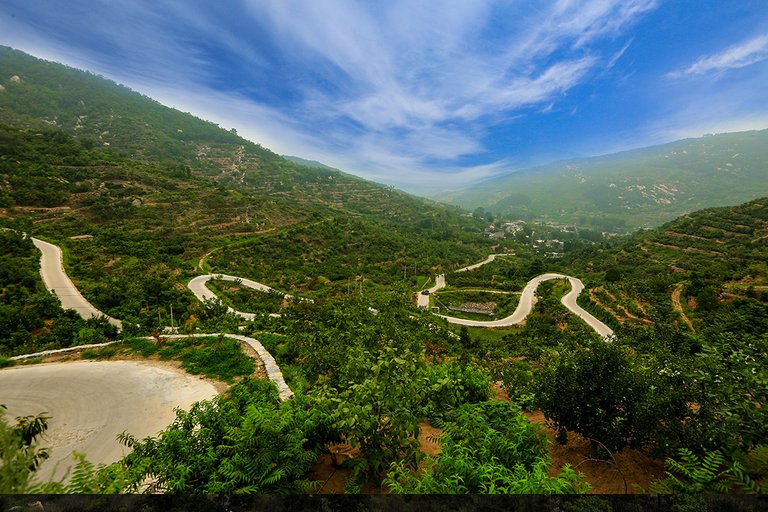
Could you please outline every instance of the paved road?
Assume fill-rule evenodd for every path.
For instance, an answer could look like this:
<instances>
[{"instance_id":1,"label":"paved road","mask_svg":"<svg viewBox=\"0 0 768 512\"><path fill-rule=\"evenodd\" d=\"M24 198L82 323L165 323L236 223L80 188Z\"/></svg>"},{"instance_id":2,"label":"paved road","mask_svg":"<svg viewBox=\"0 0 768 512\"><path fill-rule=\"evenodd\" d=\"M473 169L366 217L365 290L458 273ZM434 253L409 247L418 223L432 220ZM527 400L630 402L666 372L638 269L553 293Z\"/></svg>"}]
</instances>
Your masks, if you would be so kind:
<instances>
[{"instance_id":1,"label":"paved road","mask_svg":"<svg viewBox=\"0 0 768 512\"><path fill-rule=\"evenodd\" d=\"M186 410L196 401L211 399L218 393L213 384L179 370L133 361L77 361L8 368L0 371L0 403L8 407L6 418L47 412L52 419L40 445L51 447L51 457L43 463L38 473L40 481L61 478L68 466L72 465L71 452L75 450L87 454L88 460L94 463L112 463L130 451L116 440L117 434L126 431L140 438L156 434L175 420L174 408L179 407Z\"/></svg>"},{"instance_id":2,"label":"paved road","mask_svg":"<svg viewBox=\"0 0 768 512\"><path fill-rule=\"evenodd\" d=\"M499 254L491 254L484 260L478 263L462 268L456 270L455 272L464 272L473 270L478 268L495 260L496 256L510 256L514 254L510 253L501 253ZM446 286L445 275L441 274L437 276L435 285L427 290L430 294L440 290ZM429 309L429 295L423 295L420 291L417 295L417 304L420 309Z\"/></svg>"},{"instance_id":3,"label":"paved road","mask_svg":"<svg viewBox=\"0 0 768 512\"><path fill-rule=\"evenodd\" d=\"M489 255L486 259L478 263L456 270L455 272L462 272L471 271L476 269L486 264L493 262L497 256L509 256L514 254L508 253L502 253L498 254L493 254Z\"/></svg>"},{"instance_id":4,"label":"paved road","mask_svg":"<svg viewBox=\"0 0 768 512\"><path fill-rule=\"evenodd\" d=\"M111 324L115 325L118 329L122 329L122 324L119 320L109 317L89 303L80 293L67 275L63 267L62 250L57 246L32 237L33 244L42 252L40 263L42 280L47 289L59 298L64 309L74 309L83 318L89 318L102 315L106 316Z\"/></svg>"},{"instance_id":5,"label":"paved road","mask_svg":"<svg viewBox=\"0 0 768 512\"><path fill-rule=\"evenodd\" d=\"M212 299L219 299L216 294L206 287L206 283L211 280L219 278L226 281L240 281L241 285L247 287L266 293L276 293L287 299L292 299L293 296L279 291L261 283L249 279L223 274L206 274L194 278L188 283L188 287L200 302ZM237 311L228 306L228 311L246 320L252 321L256 318L257 314ZM269 315L275 317L279 317L279 314L273 313ZM306 300L311 301L308 299L301 299Z\"/></svg>"},{"instance_id":6,"label":"paved road","mask_svg":"<svg viewBox=\"0 0 768 512\"><path fill-rule=\"evenodd\" d=\"M541 282L553 279L566 279L570 282L572 289L561 301L570 311L581 318L601 336L605 337L613 335L613 331L607 326L576 304L576 299L585 286L579 279L560 274L548 273L536 277L527 283L521 294L519 303L512 315L502 319L491 321L470 320L442 315L438 315L453 324L480 327L507 327L521 323L531 311L536 301L535 291Z\"/></svg>"},{"instance_id":7,"label":"paved road","mask_svg":"<svg viewBox=\"0 0 768 512\"><path fill-rule=\"evenodd\" d=\"M433 293L445 287L446 286L445 275L441 274L436 276L436 280L435 285L428 289L429 294ZM429 295L425 295L421 292L418 292L417 297L417 304L419 308L424 309L429 308Z\"/></svg>"}]
</instances>

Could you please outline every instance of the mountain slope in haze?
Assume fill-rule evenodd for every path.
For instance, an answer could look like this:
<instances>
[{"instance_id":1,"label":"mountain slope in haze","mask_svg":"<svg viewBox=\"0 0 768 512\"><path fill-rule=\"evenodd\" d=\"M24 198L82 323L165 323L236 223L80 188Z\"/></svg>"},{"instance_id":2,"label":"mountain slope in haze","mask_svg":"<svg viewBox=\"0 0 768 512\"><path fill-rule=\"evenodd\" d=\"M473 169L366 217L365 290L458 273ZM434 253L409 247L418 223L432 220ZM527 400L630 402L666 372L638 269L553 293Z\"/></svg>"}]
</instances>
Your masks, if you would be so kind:
<instances>
[{"instance_id":1,"label":"mountain slope in haze","mask_svg":"<svg viewBox=\"0 0 768 512\"><path fill-rule=\"evenodd\" d=\"M736 204L768 194L768 130L713 135L599 157L564 161L524 170L505 176L489 180L464 190L440 195L440 199L471 209L481 207L498 214L526 219L552 220L604 229L650 227L659 225L683 214L704 208Z\"/></svg>"},{"instance_id":2,"label":"mountain slope in haze","mask_svg":"<svg viewBox=\"0 0 768 512\"><path fill-rule=\"evenodd\" d=\"M301 157L288 155L282 155L282 157L288 160L301 165L312 168L319 168L333 170L339 170L315 160L309 160Z\"/></svg>"},{"instance_id":3,"label":"mountain slope in haze","mask_svg":"<svg viewBox=\"0 0 768 512\"><path fill-rule=\"evenodd\" d=\"M53 129L75 137L91 146L107 147L125 156L144 163L162 164L199 177L209 178L223 185L246 189L269 197L271 201L283 200L294 206L389 218L401 222L411 222L434 216L437 210L446 211L444 206L325 167L309 166L289 161L262 147L214 124L165 106L145 96L96 75L38 59L8 47L0 47L0 122L21 129L37 130Z\"/></svg>"}]
</instances>

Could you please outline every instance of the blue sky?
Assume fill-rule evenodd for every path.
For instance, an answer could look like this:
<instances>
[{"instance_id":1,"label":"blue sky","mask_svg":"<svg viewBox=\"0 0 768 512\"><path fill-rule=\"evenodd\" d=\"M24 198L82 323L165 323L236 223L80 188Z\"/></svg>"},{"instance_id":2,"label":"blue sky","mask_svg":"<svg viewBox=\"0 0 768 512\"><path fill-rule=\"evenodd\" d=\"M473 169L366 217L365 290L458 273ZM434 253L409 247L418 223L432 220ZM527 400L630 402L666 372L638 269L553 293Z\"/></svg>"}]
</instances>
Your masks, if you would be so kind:
<instances>
[{"instance_id":1,"label":"blue sky","mask_svg":"<svg viewBox=\"0 0 768 512\"><path fill-rule=\"evenodd\" d=\"M4 0L0 6L0 44L103 75L169 105L213 121L279 153L315 159L369 179L423 194L458 188L501 173L562 158L594 155L711 133L768 128L768 2L764 0L583 0L451 1L236 0Z\"/></svg>"}]
</instances>

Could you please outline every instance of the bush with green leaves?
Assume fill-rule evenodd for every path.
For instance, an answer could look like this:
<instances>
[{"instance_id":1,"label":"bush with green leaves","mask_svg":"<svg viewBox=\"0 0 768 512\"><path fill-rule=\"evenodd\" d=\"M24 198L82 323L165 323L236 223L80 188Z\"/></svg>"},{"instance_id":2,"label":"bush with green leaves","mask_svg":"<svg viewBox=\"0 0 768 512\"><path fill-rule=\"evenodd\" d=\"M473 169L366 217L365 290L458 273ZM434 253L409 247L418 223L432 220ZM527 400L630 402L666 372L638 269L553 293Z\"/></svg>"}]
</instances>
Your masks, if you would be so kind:
<instances>
[{"instance_id":1,"label":"bush with green leaves","mask_svg":"<svg viewBox=\"0 0 768 512\"><path fill-rule=\"evenodd\" d=\"M85 454L73 452L72 456L75 461L75 465L60 481L42 482L33 485L28 492L35 494L118 494L127 484L125 470L117 463L106 465L102 464L96 465L86 459Z\"/></svg>"},{"instance_id":2,"label":"bush with green leaves","mask_svg":"<svg viewBox=\"0 0 768 512\"><path fill-rule=\"evenodd\" d=\"M426 392L424 405L421 412L422 415L432 421L441 421L453 410L466 403L476 403L485 401L489 398L491 379L487 373L479 369L475 369L469 366L464 366L454 363L427 365L421 372L422 376L419 378Z\"/></svg>"},{"instance_id":3,"label":"bush with green leaves","mask_svg":"<svg viewBox=\"0 0 768 512\"><path fill-rule=\"evenodd\" d=\"M441 452L435 457L427 457L426 464L420 472L402 462L393 462L384 483L392 493L574 493L586 492L590 489L573 470L567 467L555 477L549 477L550 462L547 452L547 444L544 434L524 417L516 405L506 402L485 402L462 406L454 412L444 426L444 433L440 436Z\"/></svg>"},{"instance_id":4,"label":"bush with green leaves","mask_svg":"<svg viewBox=\"0 0 768 512\"><path fill-rule=\"evenodd\" d=\"M307 403L300 397L279 405L275 387L269 382L247 378L233 387L228 395L197 403L188 412L178 411L175 422L157 436L139 440L127 434L121 436L121 441L133 450L122 460L129 482L128 491L187 493L268 493L305 492L313 488L313 484L305 479L305 475L322 451L325 443L338 439L331 425L331 417L321 404Z\"/></svg>"},{"instance_id":5,"label":"bush with green leaves","mask_svg":"<svg viewBox=\"0 0 768 512\"><path fill-rule=\"evenodd\" d=\"M16 425L10 425L5 417L5 405L0 404L0 494L10 494L30 492L31 481L40 464L49 457L47 448L39 448L35 445L39 438L47 429L49 417L44 414L34 416L16 417Z\"/></svg>"},{"instance_id":6,"label":"bush with green leaves","mask_svg":"<svg viewBox=\"0 0 768 512\"><path fill-rule=\"evenodd\" d=\"M678 458L666 458L665 465L667 469L666 478L654 481L649 489L655 493L693 493L714 492L719 493L734 492L762 494L768 491L768 447L760 445L748 454L742 454L735 458L724 454L718 449L700 456L685 448L678 449Z\"/></svg>"},{"instance_id":7,"label":"bush with green leaves","mask_svg":"<svg viewBox=\"0 0 768 512\"><path fill-rule=\"evenodd\" d=\"M721 449L724 453L747 452L768 439L768 409L765 405L768 401L768 369L765 364L765 355L768 350L768 334L746 335L723 334L712 336L702 343L701 351L693 358L693 363L683 372L692 390L690 399L700 405L685 426L686 445L695 450L710 450Z\"/></svg>"},{"instance_id":8,"label":"bush with green leaves","mask_svg":"<svg viewBox=\"0 0 768 512\"><path fill-rule=\"evenodd\" d=\"M613 452L628 446L643 446L649 443L662 444L672 443L689 411L681 377L675 372L661 367L652 360L643 360L632 354L617 342L609 343L599 341L590 343L573 352L557 354L545 365L537 376L536 403L556 426L559 440L564 440L566 429L574 431Z\"/></svg>"},{"instance_id":9,"label":"bush with green leaves","mask_svg":"<svg viewBox=\"0 0 768 512\"><path fill-rule=\"evenodd\" d=\"M416 376L423 363L415 353L389 345L380 349L379 354L373 355L361 348L350 352L344 373L346 380L340 388L326 387L319 392L324 400L334 407L335 426L353 446L359 446L361 457L354 462L356 476L379 480L383 471L396 461L415 466L419 459L418 442L420 412L426 391Z\"/></svg>"},{"instance_id":10,"label":"bush with green leaves","mask_svg":"<svg viewBox=\"0 0 768 512\"><path fill-rule=\"evenodd\" d=\"M496 381L500 382L504 390L512 401L524 409L529 411L532 407L535 399L534 374L534 370L530 363L524 360L509 358L494 359L485 362L493 377Z\"/></svg>"}]
</instances>

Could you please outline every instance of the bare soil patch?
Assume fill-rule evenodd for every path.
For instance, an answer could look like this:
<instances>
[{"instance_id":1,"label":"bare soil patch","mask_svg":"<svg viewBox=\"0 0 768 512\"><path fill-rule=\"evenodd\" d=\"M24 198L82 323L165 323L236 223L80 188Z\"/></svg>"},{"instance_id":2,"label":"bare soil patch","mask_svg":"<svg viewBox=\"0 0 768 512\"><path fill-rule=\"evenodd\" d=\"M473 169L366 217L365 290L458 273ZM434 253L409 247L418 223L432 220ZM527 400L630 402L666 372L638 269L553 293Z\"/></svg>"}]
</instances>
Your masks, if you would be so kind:
<instances>
[{"instance_id":1,"label":"bare soil patch","mask_svg":"<svg viewBox=\"0 0 768 512\"><path fill-rule=\"evenodd\" d=\"M685 323L692 332L696 332L691 321L685 313L680 300L682 291L684 286L684 283L678 283L673 291L671 295L671 299L673 304L673 308L678 312Z\"/></svg>"},{"instance_id":2,"label":"bare soil patch","mask_svg":"<svg viewBox=\"0 0 768 512\"><path fill-rule=\"evenodd\" d=\"M556 433L547 426L543 411L524 412L530 422L540 425L552 442L550 446L550 456L553 461L550 474L555 475L567 464L583 475L586 481L590 483L593 494L617 494L646 492L651 482L664 476L663 461L652 457L633 449L625 449L614 455L615 462L611 460L597 460L592 457L590 441L573 432L568 432L568 444L558 445L554 440Z\"/></svg>"}]
</instances>

